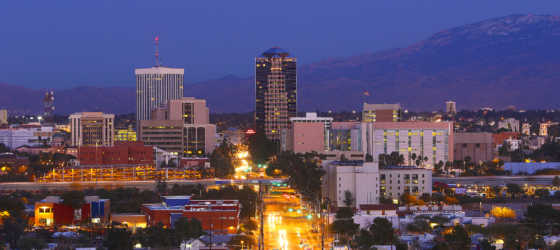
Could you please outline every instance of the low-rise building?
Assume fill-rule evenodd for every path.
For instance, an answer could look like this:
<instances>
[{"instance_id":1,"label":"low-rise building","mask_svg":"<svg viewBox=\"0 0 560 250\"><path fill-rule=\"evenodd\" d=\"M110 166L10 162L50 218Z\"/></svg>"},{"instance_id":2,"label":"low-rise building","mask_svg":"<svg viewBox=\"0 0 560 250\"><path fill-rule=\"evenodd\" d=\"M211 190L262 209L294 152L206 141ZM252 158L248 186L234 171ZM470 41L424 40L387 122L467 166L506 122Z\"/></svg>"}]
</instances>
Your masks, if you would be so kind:
<instances>
[{"instance_id":1,"label":"low-rise building","mask_svg":"<svg viewBox=\"0 0 560 250\"><path fill-rule=\"evenodd\" d=\"M337 207L342 207L346 206L345 202L346 198L346 193L349 192L354 203L352 206L358 208L362 205L367 204L375 204L379 203L379 171L377 163L372 162L354 161L333 161L325 164L324 167L326 170L326 178L324 178L323 189L324 196L329 198L333 205Z\"/></svg>"},{"instance_id":2,"label":"low-rise building","mask_svg":"<svg viewBox=\"0 0 560 250\"><path fill-rule=\"evenodd\" d=\"M0 143L3 144L11 149L15 149L25 145L26 146L41 146L48 145L52 141L53 131L53 127L45 126L41 126L38 124L33 124L31 125L25 125L0 129Z\"/></svg>"},{"instance_id":3,"label":"low-rise building","mask_svg":"<svg viewBox=\"0 0 560 250\"><path fill-rule=\"evenodd\" d=\"M147 224L146 215L142 214L138 214L118 213L111 213L111 223L115 224L119 224L123 227L134 232L138 229L141 228L146 228Z\"/></svg>"},{"instance_id":4,"label":"low-rise building","mask_svg":"<svg viewBox=\"0 0 560 250\"><path fill-rule=\"evenodd\" d=\"M470 157L472 162L484 162L493 160L495 156L495 149L496 147L493 143L492 133L482 132L464 132L462 133L455 133L454 144L455 142L454 151L454 159L458 160L462 160L466 158L466 157Z\"/></svg>"},{"instance_id":5,"label":"low-rise building","mask_svg":"<svg viewBox=\"0 0 560 250\"><path fill-rule=\"evenodd\" d=\"M432 193L432 170L413 166L391 166L379 169L380 195L388 198L397 199L404 193L408 193L412 195L419 196L425 193L430 194Z\"/></svg>"},{"instance_id":6,"label":"low-rise building","mask_svg":"<svg viewBox=\"0 0 560 250\"><path fill-rule=\"evenodd\" d=\"M454 153L454 137L453 122L376 122L374 123L362 123L361 138L362 145L361 149L366 153L373 157L374 161L379 161L379 154L390 154L393 152L397 152L404 157L404 163L410 165L414 164L413 155L423 158L429 159L423 162L423 166L430 169L441 162L453 161Z\"/></svg>"},{"instance_id":7,"label":"low-rise building","mask_svg":"<svg viewBox=\"0 0 560 250\"><path fill-rule=\"evenodd\" d=\"M156 225L160 223L168 227L172 227L179 218L183 218L196 219L201 222L203 230L210 231L221 234L235 233L238 230L240 211L241 206L238 200L191 200L191 196L163 196L163 203L149 204L143 204L141 208L142 213L146 215L148 225Z\"/></svg>"},{"instance_id":8,"label":"low-rise building","mask_svg":"<svg viewBox=\"0 0 560 250\"><path fill-rule=\"evenodd\" d=\"M62 199L57 196L48 196L44 199L35 203L34 222L35 226L42 227L49 227L67 225L74 225L84 223L104 224L109 222L110 206L110 200L106 199L101 199L96 196L86 196L83 203L80 208L72 208L71 206L64 204Z\"/></svg>"},{"instance_id":9,"label":"low-rise building","mask_svg":"<svg viewBox=\"0 0 560 250\"><path fill-rule=\"evenodd\" d=\"M498 121L498 129L503 129L508 130L512 132L519 133L520 131L520 122L514 118L508 118L506 119L505 119Z\"/></svg>"},{"instance_id":10,"label":"low-rise building","mask_svg":"<svg viewBox=\"0 0 560 250\"><path fill-rule=\"evenodd\" d=\"M78 148L78 159L81 165L108 165L133 164L154 165L154 149L150 146L146 146L141 142L117 142L112 146L102 146L98 147L94 146L83 146Z\"/></svg>"},{"instance_id":11,"label":"low-rise building","mask_svg":"<svg viewBox=\"0 0 560 250\"><path fill-rule=\"evenodd\" d=\"M288 150L297 153L316 152L320 153L329 150L330 140L330 134L333 118L329 117L318 117L316 113L306 113L306 117L294 117L290 118L291 127L286 130L286 136L281 136L281 145L283 150Z\"/></svg>"}]
</instances>

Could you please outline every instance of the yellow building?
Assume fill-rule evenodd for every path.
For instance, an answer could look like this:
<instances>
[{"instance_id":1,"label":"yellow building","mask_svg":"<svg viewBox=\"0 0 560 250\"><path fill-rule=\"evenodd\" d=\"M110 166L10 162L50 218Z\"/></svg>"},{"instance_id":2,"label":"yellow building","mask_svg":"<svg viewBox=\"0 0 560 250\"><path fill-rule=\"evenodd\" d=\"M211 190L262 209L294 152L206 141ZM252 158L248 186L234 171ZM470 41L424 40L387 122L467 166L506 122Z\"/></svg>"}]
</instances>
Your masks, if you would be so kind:
<instances>
[{"instance_id":1,"label":"yellow building","mask_svg":"<svg viewBox=\"0 0 560 250\"><path fill-rule=\"evenodd\" d=\"M126 129L116 129L116 133L115 140L118 141L135 141L137 140L137 136L136 131L133 130L131 126L130 126Z\"/></svg>"},{"instance_id":2,"label":"yellow building","mask_svg":"<svg viewBox=\"0 0 560 250\"><path fill-rule=\"evenodd\" d=\"M39 202L35 204L35 210L34 215L35 213L34 224L35 226L48 227L52 226L54 221L53 204L52 202Z\"/></svg>"}]
</instances>

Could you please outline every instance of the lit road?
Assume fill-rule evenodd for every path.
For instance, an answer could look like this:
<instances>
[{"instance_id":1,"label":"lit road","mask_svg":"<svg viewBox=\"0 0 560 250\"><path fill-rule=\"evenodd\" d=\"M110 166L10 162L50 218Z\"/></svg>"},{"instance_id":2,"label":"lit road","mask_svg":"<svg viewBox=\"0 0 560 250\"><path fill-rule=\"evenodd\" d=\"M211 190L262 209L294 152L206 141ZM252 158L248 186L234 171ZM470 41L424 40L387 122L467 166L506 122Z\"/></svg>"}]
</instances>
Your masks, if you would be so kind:
<instances>
[{"instance_id":1,"label":"lit road","mask_svg":"<svg viewBox=\"0 0 560 250\"><path fill-rule=\"evenodd\" d=\"M472 185L490 185L488 186L505 185L511 183L522 185L551 185L552 181L555 176L551 175L537 175L533 176L484 176L462 177L432 177L433 182L439 182L447 184Z\"/></svg>"},{"instance_id":2,"label":"lit road","mask_svg":"<svg viewBox=\"0 0 560 250\"><path fill-rule=\"evenodd\" d=\"M267 194L264 198L265 205L264 220L264 235L265 249L279 249L283 250L294 249L321 249L321 234L316 231L316 233L312 232L314 220L306 218L310 212L303 209L299 198L293 195L284 194Z\"/></svg>"},{"instance_id":3,"label":"lit road","mask_svg":"<svg viewBox=\"0 0 560 250\"><path fill-rule=\"evenodd\" d=\"M104 188L111 189L123 187L132 188L137 188L143 190L153 190L156 186L157 182L153 179L148 181L106 181L66 182L10 182L0 183L0 192L6 192L18 190L29 191L52 190L78 190L92 188ZM175 184L183 185L190 184L198 185L199 184L206 186L213 185L225 185L248 184L257 184L259 181L265 183L282 182L286 179L278 178L275 179L271 178L247 179L242 180L210 178L211 179L179 180L167 180L166 182L169 188L170 187Z\"/></svg>"}]
</instances>

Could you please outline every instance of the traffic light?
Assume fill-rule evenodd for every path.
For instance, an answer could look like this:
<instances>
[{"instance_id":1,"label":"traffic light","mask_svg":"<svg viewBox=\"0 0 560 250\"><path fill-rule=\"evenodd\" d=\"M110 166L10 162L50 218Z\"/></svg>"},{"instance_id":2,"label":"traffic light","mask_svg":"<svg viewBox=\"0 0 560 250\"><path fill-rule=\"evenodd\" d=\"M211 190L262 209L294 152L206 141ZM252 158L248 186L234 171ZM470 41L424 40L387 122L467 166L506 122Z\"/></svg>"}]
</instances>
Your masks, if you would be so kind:
<instances>
[{"instance_id":1,"label":"traffic light","mask_svg":"<svg viewBox=\"0 0 560 250\"><path fill-rule=\"evenodd\" d=\"M289 212L293 212L293 209L291 208L288 209Z\"/></svg>"},{"instance_id":2,"label":"traffic light","mask_svg":"<svg viewBox=\"0 0 560 250\"><path fill-rule=\"evenodd\" d=\"M307 217L308 220L311 220L312 219L312 215L310 214L308 214Z\"/></svg>"}]
</instances>

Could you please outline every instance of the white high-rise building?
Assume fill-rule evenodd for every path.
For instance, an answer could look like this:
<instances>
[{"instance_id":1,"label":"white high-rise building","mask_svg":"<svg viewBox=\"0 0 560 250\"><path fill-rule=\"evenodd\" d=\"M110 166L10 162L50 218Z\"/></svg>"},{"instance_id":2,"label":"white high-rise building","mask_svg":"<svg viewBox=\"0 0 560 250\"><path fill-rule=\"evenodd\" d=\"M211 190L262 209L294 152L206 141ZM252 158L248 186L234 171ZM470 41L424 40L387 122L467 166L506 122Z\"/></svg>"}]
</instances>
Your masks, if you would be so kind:
<instances>
[{"instance_id":1,"label":"white high-rise building","mask_svg":"<svg viewBox=\"0 0 560 250\"><path fill-rule=\"evenodd\" d=\"M139 120L151 120L151 112L155 109L167 104L169 100L180 99L184 96L183 95L184 69L158 66L156 67L135 69L136 83L137 107L136 113L138 122Z\"/></svg>"}]
</instances>

